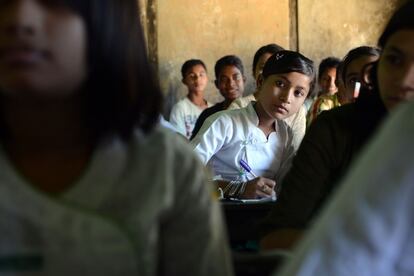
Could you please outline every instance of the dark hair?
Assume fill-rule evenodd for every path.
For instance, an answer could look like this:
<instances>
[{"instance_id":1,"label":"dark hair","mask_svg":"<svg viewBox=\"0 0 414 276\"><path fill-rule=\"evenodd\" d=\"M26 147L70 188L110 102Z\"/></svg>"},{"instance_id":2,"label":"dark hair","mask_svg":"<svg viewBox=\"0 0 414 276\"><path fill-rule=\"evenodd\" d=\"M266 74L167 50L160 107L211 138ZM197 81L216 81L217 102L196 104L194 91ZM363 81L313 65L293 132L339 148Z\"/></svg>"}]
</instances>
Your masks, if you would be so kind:
<instances>
[{"instance_id":1,"label":"dark hair","mask_svg":"<svg viewBox=\"0 0 414 276\"><path fill-rule=\"evenodd\" d=\"M346 77L348 66L349 66L351 62L362 57L369 56L374 56L378 57L380 54L380 49L376 47L364 46L360 46L349 51L345 57L343 59L341 63L341 75L340 75L345 86L346 84Z\"/></svg>"},{"instance_id":2,"label":"dark hair","mask_svg":"<svg viewBox=\"0 0 414 276\"><path fill-rule=\"evenodd\" d=\"M264 66L262 75L264 79L265 79L271 75L278 74L283 74L293 72L301 73L311 78L310 88L309 93L313 90L315 83L315 70L313 61L309 59L301 54L297 52L285 50L277 53L271 56L267 61Z\"/></svg>"},{"instance_id":3,"label":"dark hair","mask_svg":"<svg viewBox=\"0 0 414 276\"><path fill-rule=\"evenodd\" d=\"M137 0L62 0L66 5L83 18L87 29L87 58L89 74L84 88L85 102L85 121L98 138L108 133L119 133L123 139L128 139L136 126L146 132L150 131L158 121L162 103L162 94L157 81L147 58L146 48L138 14Z\"/></svg>"},{"instance_id":4,"label":"dark hair","mask_svg":"<svg viewBox=\"0 0 414 276\"><path fill-rule=\"evenodd\" d=\"M207 70L205 63L202 60L198 59L191 59L186 61L185 61L183 65L182 66L181 70L182 78L185 78L187 74L188 71L193 67L197 65L201 65L205 70L206 72Z\"/></svg>"},{"instance_id":5,"label":"dark hair","mask_svg":"<svg viewBox=\"0 0 414 276\"><path fill-rule=\"evenodd\" d=\"M282 51L285 49L279 45L272 43L273 44L268 44L261 47L257 50L254 56L253 60L252 69L253 75L255 74L255 70L258 62L259 62L260 57L267 53L272 54L274 54L280 51Z\"/></svg>"},{"instance_id":6,"label":"dark hair","mask_svg":"<svg viewBox=\"0 0 414 276\"><path fill-rule=\"evenodd\" d=\"M243 64L240 58L234 55L228 55L221 58L216 62L214 70L215 70L215 76L217 80L222 70L225 66L233 66L237 67L240 71L243 76L244 74L244 69Z\"/></svg>"},{"instance_id":7,"label":"dark hair","mask_svg":"<svg viewBox=\"0 0 414 276\"><path fill-rule=\"evenodd\" d=\"M400 30L405 29L414 29L414 21L413 17L414 13L414 1L409 0L398 9L392 16L379 39L378 44L382 49L391 35Z\"/></svg>"},{"instance_id":8,"label":"dark hair","mask_svg":"<svg viewBox=\"0 0 414 276\"><path fill-rule=\"evenodd\" d=\"M388 22L385 28L378 41L378 46L384 48L389 38L396 32L402 30L407 30L414 29L414 21L413 17L414 13L414 1L409 0L397 9L394 13L391 18ZM379 61L375 61L371 66L369 76L369 84L373 90L378 90L378 86L377 71Z\"/></svg>"},{"instance_id":9,"label":"dark hair","mask_svg":"<svg viewBox=\"0 0 414 276\"><path fill-rule=\"evenodd\" d=\"M341 77L343 69L343 62L341 61L338 66L337 68L336 75L337 77L335 79L335 85L338 87L340 83L339 82L339 81L343 81L342 77Z\"/></svg>"},{"instance_id":10,"label":"dark hair","mask_svg":"<svg viewBox=\"0 0 414 276\"><path fill-rule=\"evenodd\" d=\"M328 69L335 68L337 69L339 65L341 62L339 58L333 57L327 57L320 62L318 72L318 80L320 80L322 76Z\"/></svg>"}]
</instances>

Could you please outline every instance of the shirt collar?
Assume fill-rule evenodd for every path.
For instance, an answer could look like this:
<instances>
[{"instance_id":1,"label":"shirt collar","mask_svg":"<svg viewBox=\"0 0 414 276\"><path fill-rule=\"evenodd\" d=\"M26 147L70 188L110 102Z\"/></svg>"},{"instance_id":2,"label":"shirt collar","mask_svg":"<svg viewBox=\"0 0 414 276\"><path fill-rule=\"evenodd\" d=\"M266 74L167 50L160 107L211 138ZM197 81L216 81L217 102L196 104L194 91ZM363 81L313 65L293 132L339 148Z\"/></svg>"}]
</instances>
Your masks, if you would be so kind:
<instances>
[{"instance_id":1,"label":"shirt collar","mask_svg":"<svg viewBox=\"0 0 414 276\"><path fill-rule=\"evenodd\" d=\"M257 103L253 101L248 104L248 105L245 109L245 111L249 119L254 125L258 126L259 124L259 119L255 109L254 106Z\"/></svg>"}]
</instances>

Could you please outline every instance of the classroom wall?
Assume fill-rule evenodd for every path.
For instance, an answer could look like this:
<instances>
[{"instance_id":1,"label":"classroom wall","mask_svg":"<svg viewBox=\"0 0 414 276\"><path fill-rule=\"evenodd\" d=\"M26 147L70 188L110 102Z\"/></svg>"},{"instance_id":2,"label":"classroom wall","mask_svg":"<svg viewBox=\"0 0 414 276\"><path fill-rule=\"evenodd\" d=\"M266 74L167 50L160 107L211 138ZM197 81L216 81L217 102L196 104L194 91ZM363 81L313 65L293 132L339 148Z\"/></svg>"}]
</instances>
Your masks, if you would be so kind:
<instances>
[{"instance_id":1,"label":"classroom wall","mask_svg":"<svg viewBox=\"0 0 414 276\"><path fill-rule=\"evenodd\" d=\"M140 15L146 31L150 58L157 70L162 89L166 97L164 114L168 117L169 111L174 103L186 95L186 88L181 82L180 68L184 61L191 58L199 58L205 61L209 71L209 83L206 93L206 98L215 103L222 99L214 86L214 64L217 59L228 54L236 54L243 60L246 71L247 81L245 94L251 93L254 88L251 67L254 52L262 45L274 42L286 48L297 49L314 60L317 66L322 58L333 55L342 58L350 49L362 45L375 45L384 25L393 11L404 0L349 0L345 1L327 0L202 0L195 1L184 0L138 0L142 8Z\"/></svg>"},{"instance_id":2,"label":"classroom wall","mask_svg":"<svg viewBox=\"0 0 414 276\"><path fill-rule=\"evenodd\" d=\"M254 86L251 67L254 53L260 46L270 43L277 43L284 47L289 47L290 32L289 15L289 0L240 0L234 1L212 0L180 0L168 1L159 0L157 9L158 35L158 62L160 82L166 96L167 110L179 99L185 96L187 92L181 81L180 68L184 61L191 58L198 58L203 60L208 68L209 83L206 93L206 99L215 102L222 100L214 85L214 65L217 59L225 55L232 54L238 55L244 63L245 73L248 78L246 93L253 92Z\"/></svg>"},{"instance_id":3,"label":"classroom wall","mask_svg":"<svg viewBox=\"0 0 414 276\"><path fill-rule=\"evenodd\" d=\"M327 56L333 55L341 58L352 48L363 45L375 46L384 26L394 10L397 4L402 1L396 0L350 0L346 1L328 0L298 0L298 26L299 48L301 52L310 57L317 63L322 59Z\"/></svg>"}]
</instances>

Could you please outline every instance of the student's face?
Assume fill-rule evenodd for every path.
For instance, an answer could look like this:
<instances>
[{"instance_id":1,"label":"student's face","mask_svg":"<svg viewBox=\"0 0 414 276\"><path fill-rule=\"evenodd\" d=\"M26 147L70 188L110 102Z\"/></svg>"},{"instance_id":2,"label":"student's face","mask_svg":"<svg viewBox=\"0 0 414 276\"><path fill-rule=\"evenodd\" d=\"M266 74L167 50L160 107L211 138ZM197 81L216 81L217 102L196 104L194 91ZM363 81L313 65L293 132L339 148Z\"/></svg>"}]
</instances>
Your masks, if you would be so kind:
<instances>
[{"instance_id":1,"label":"student's face","mask_svg":"<svg viewBox=\"0 0 414 276\"><path fill-rule=\"evenodd\" d=\"M266 62L272 55L271 53L264 53L259 59L257 63L255 68L254 75L255 80L258 80L258 76L262 73L264 66Z\"/></svg>"},{"instance_id":2,"label":"student's face","mask_svg":"<svg viewBox=\"0 0 414 276\"><path fill-rule=\"evenodd\" d=\"M345 81L344 86L345 84L345 90L346 94L352 97L353 97L355 88L355 84L356 82L363 83L362 81L362 77L363 71L365 66L370 63L374 62L379 59L378 58L377 56L363 56L361 57L356 59L349 63L346 69Z\"/></svg>"},{"instance_id":3,"label":"student's face","mask_svg":"<svg viewBox=\"0 0 414 276\"><path fill-rule=\"evenodd\" d=\"M27 99L31 97L46 99L68 97L80 88L86 77L86 34L85 25L82 18L63 6L52 1L28 0L14 0L10 1L0 1L0 90L8 97Z\"/></svg>"},{"instance_id":4,"label":"student's face","mask_svg":"<svg viewBox=\"0 0 414 276\"><path fill-rule=\"evenodd\" d=\"M391 35L383 50L378 66L378 82L381 98L388 110L391 110L403 102L414 100L414 30L402 30Z\"/></svg>"},{"instance_id":5,"label":"student's face","mask_svg":"<svg viewBox=\"0 0 414 276\"><path fill-rule=\"evenodd\" d=\"M205 89L207 85L208 79L206 71L202 65L196 65L192 67L186 72L185 78L183 79L183 83L187 86L189 91L192 92L203 92Z\"/></svg>"},{"instance_id":6,"label":"student's face","mask_svg":"<svg viewBox=\"0 0 414 276\"><path fill-rule=\"evenodd\" d=\"M325 70L320 78L319 83L319 85L323 94L327 94L332 95L338 92L338 88L335 83L337 69L335 68L329 68Z\"/></svg>"},{"instance_id":7,"label":"student's face","mask_svg":"<svg viewBox=\"0 0 414 276\"><path fill-rule=\"evenodd\" d=\"M258 101L269 116L275 119L284 119L297 112L298 112L307 96L310 89L311 78L301 73L293 72L283 74L275 74L267 77L260 88L260 93L258 99Z\"/></svg>"},{"instance_id":8,"label":"student's face","mask_svg":"<svg viewBox=\"0 0 414 276\"><path fill-rule=\"evenodd\" d=\"M354 101L354 94L348 94L345 86L343 82L341 77L337 77L339 78L336 78L336 84L338 89L337 93L338 99L342 105L346 104L351 103Z\"/></svg>"},{"instance_id":9,"label":"student's face","mask_svg":"<svg viewBox=\"0 0 414 276\"><path fill-rule=\"evenodd\" d=\"M220 92L223 97L228 101L232 101L238 98L242 95L244 90L245 78L237 67L232 65L223 67L219 75L218 80L216 80L216 85Z\"/></svg>"}]
</instances>

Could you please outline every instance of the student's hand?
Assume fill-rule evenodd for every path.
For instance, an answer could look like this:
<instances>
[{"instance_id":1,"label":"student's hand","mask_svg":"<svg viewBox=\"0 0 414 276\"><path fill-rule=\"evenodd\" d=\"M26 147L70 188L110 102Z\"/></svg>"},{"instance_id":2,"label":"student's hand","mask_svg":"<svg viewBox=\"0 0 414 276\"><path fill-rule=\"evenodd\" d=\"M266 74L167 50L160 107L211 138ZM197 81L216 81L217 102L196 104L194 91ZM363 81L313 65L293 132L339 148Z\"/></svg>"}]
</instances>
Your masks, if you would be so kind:
<instances>
[{"instance_id":1,"label":"student's hand","mask_svg":"<svg viewBox=\"0 0 414 276\"><path fill-rule=\"evenodd\" d=\"M266 178L262 177L258 177L256 178L251 180L247 182L246 188L244 193L241 196L241 198L248 198L252 199L257 198L265 198L275 196L275 190L276 182L273 180Z\"/></svg>"}]
</instances>

